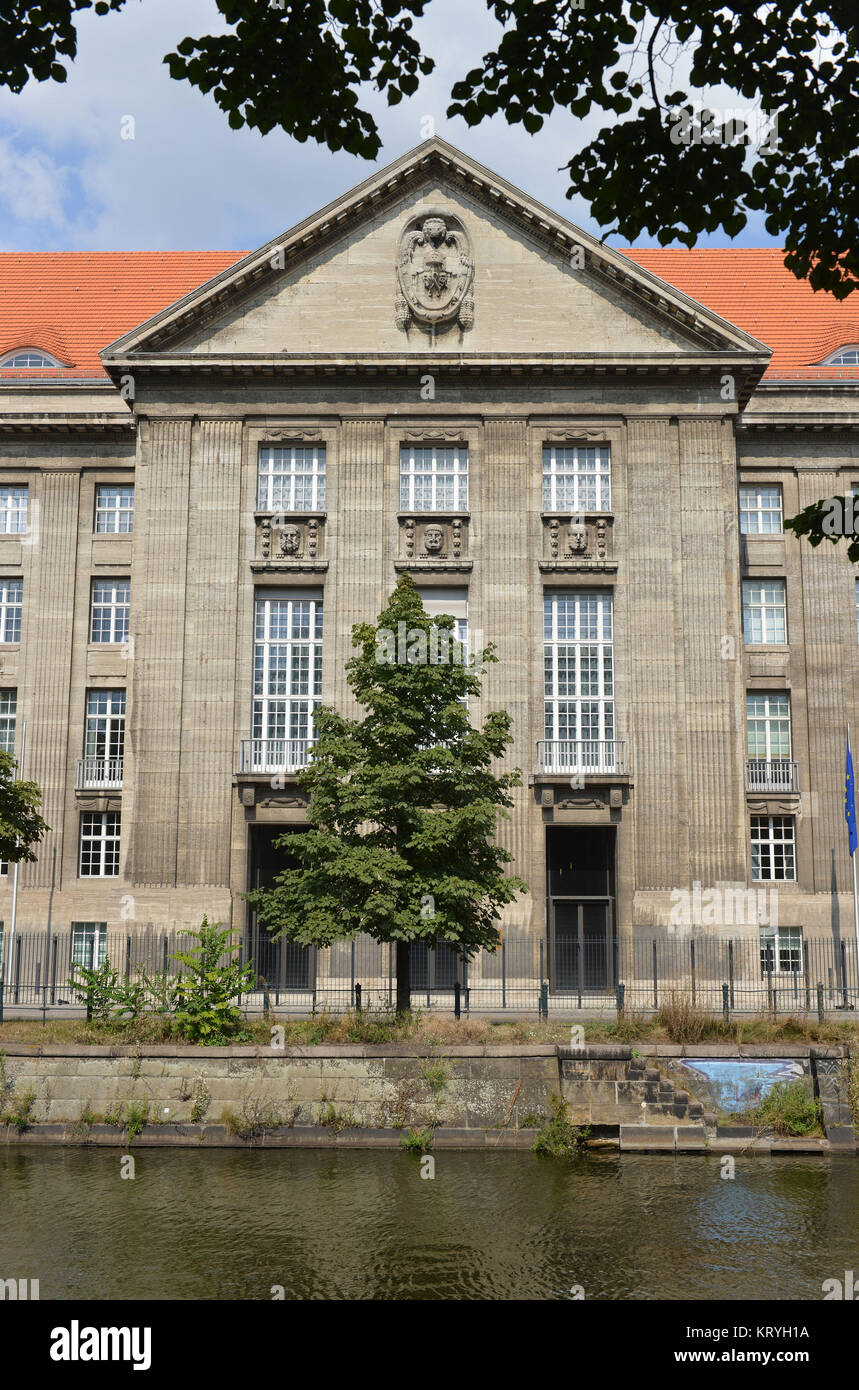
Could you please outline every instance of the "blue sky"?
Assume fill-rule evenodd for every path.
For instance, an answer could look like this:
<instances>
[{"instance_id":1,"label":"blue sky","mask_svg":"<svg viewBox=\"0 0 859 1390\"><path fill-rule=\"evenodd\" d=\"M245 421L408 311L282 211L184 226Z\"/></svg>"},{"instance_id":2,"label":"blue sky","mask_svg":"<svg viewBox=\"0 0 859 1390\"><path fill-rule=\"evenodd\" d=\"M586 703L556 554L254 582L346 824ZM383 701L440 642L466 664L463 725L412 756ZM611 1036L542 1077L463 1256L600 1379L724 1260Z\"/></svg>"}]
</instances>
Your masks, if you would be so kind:
<instances>
[{"instance_id":1,"label":"blue sky","mask_svg":"<svg viewBox=\"0 0 859 1390\"><path fill-rule=\"evenodd\" d=\"M604 121L582 122L559 112L534 136L498 117L470 130L461 119L444 119L450 88L497 40L500 28L481 0L433 0L418 32L438 66L413 97L390 109L378 93L366 94L385 142L377 165L275 132L264 137L246 130L232 131L213 100L184 83L171 80L162 59L183 36L217 32L225 26L212 0L131 0L124 11L101 18L85 13L78 21L79 53L66 84L30 82L20 95L0 90L0 246L1 250L248 249L271 239L421 141L424 117L432 116L438 134L590 232L601 232L582 201L565 199L567 180L562 168ZM709 237L698 244L773 245L758 218L732 243L724 236ZM123 118L134 117L134 140L122 138Z\"/></svg>"}]
</instances>

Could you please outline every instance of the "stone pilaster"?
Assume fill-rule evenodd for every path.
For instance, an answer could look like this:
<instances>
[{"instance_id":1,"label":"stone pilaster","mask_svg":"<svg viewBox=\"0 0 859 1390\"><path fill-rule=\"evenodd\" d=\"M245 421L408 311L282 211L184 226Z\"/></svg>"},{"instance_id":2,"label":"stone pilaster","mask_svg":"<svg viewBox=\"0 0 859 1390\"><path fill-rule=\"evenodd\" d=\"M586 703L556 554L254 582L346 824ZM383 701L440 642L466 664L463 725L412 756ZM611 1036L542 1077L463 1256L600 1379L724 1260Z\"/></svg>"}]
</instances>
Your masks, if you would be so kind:
<instances>
[{"instance_id":1,"label":"stone pilaster","mask_svg":"<svg viewBox=\"0 0 859 1390\"><path fill-rule=\"evenodd\" d=\"M57 883L61 877L64 808L68 778L74 776L74 767L67 766L69 702L75 607L75 583L80 475L77 471L45 471L41 476L38 543L32 547L29 569L25 566L23 605L22 646L27 672L27 699L19 702L19 720L27 720L27 740L23 770L25 779L38 782L43 794L43 816L51 828L37 849L38 860L22 868L21 887L44 888L50 886L52 851L57 848ZM68 832L76 837L76 827L71 825ZM86 587L86 580L81 581L81 594Z\"/></svg>"},{"instance_id":2,"label":"stone pilaster","mask_svg":"<svg viewBox=\"0 0 859 1390\"><path fill-rule=\"evenodd\" d=\"M238 519L241 511L242 427L240 421L202 421L194 428L191 453L187 579L185 589L185 643L182 692L183 733L180 754L179 822L177 873L178 884L228 885L230 880L230 823L233 795L232 778L238 750L235 745L233 685L236 657L239 533Z\"/></svg>"},{"instance_id":3,"label":"stone pilaster","mask_svg":"<svg viewBox=\"0 0 859 1390\"><path fill-rule=\"evenodd\" d=\"M176 885L179 817L179 786L183 693L191 449L191 421L180 419L142 424L136 476L135 531L146 543L135 545L131 590L131 626L133 650L129 730L130 787L124 788L123 807L130 806L126 877L134 885L169 886Z\"/></svg>"}]
</instances>

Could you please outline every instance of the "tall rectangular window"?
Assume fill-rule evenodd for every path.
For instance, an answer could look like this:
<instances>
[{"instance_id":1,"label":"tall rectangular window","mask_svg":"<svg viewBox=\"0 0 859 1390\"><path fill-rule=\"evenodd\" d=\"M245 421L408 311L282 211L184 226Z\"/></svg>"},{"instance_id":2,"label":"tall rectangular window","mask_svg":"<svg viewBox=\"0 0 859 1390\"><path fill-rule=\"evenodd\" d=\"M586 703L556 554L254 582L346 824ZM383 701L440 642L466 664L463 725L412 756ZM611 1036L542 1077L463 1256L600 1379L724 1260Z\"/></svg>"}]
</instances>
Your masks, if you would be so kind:
<instances>
[{"instance_id":1,"label":"tall rectangular window","mask_svg":"<svg viewBox=\"0 0 859 1390\"><path fill-rule=\"evenodd\" d=\"M764 976L774 973L799 973L802 968L802 929L798 927L763 927L760 931L761 971Z\"/></svg>"},{"instance_id":2,"label":"tall rectangular window","mask_svg":"<svg viewBox=\"0 0 859 1390\"><path fill-rule=\"evenodd\" d=\"M312 735L312 712L321 703L323 606L321 597L260 597L256 598L251 758L255 770L293 769L307 763Z\"/></svg>"},{"instance_id":3,"label":"tall rectangular window","mask_svg":"<svg viewBox=\"0 0 859 1390\"><path fill-rule=\"evenodd\" d=\"M793 816L778 816L752 815L751 822L752 879L756 881L795 881L795 824Z\"/></svg>"},{"instance_id":4,"label":"tall rectangular window","mask_svg":"<svg viewBox=\"0 0 859 1390\"><path fill-rule=\"evenodd\" d=\"M130 581L126 579L92 580L90 642L96 644L121 644L129 639Z\"/></svg>"},{"instance_id":5,"label":"tall rectangular window","mask_svg":"<svg viewBox=\"0 0 859 1390\"><path fill-rule=\"evenodd\" d=\"M610 451L608 445L567 447L543 446L543 461L542 507L544 511L570 511L576 513L595 511L609 511L611 507L610 468Z\"/></svg>"},{"instance_id":6,"label":"tall rectangular window","mask_svg":"<svg viewBox=\"0 0 859 1390\"><path fill-rule=\"evenodd\" d=\"M788 692L748 692L746 698L747 752L749 758L766 760L791 759L790 713L790 698Z\"/></svg>"},{"instance_id":7,"label":"tall rectangular window","mask_svg":"<svg viewBox=\"0 0 859 1390\"><path fill-rule=\"evenodd\" d=\"M89 969L98 969L104 964L106 953L106 922L72 922L72 964Z\"/></svg>"},{"instance_id":8,"label":"tall rectangular window","mask_svg":"<svg viewBox=\"0 0 859 1390\"><path fill-rule=\"evenodd\" d=\"M120 812L82 812L80 826L80 851L79 876L112 877L119 875L120 829Z\"/></svg>"},{"instance_id":9,"label":"tall rectangular window","mask_svg":"<svg viewBox=\"0 0 859 1390\"><path fill-rule=\"evenodd\" d=\"M0 643L19 643L21 638L21 630L23 595L23 581L19 579L0 579Z\"/></svg>"},{"instance_id":10,"label":"tall rectangular window","mask_svg":"<svg viewBox=\"0 0 859 1390\"><path fill-rule=\"evenodd\" d=\"M597 768L612 762L614 736L612 595L600 593L546 595L544 599L544 656L545 738L550 747L552 765Z\"/></svg>"},{"instance_id":11,"label":"tall rectangular window","mask_svg":"<svg viewBox=\"0 0 859 1390\"><path fill-rule=\"evenodd\" d=\"M414 445L400 446L400 510L425 512L464 511L468 510L468 451L464 445L447 446L431 444L423 446Z\"/></svg>"},{"instance_id":12,"label":"tall rectangular window","mask_svg":"<svg viewBox=\"0 0 859 1390\"><path fill-rule=\"evenodd\" d=\"M742 586L744 642L749 645L782 644L787 643L786 597L785 582L781 579L745 580Z\"/></svg>"},{"instance_id":13,"label":"tall rectangular window","mask_svg":"<svg viewBox=\"0 0 859 1390\"><path fill-rule=\"evenodd\" d=\"M120 786L122 782L126 702L126 691L121 689L91 689L87 695L84 754L84 773L85 785Z\"/></svg>"},{"instance_id":14,"label":"tall rectangular window","mask_svg":"<svg viewBox=\"0 0 859 1390\"><path fill-rule=\"evenodd\" d=\"M0 484L0 534L21 534L27 532L28 498L28 485Z\"/></svg>"},{"instance_id":15,"label":"tall rectangular window","mask_svg":"<svg viewBox=\"0 0 859 1390\"><path fill-rule=\"evenodd\" d=\"M96 496L95 531L100 534L130 534L133 530L134 500L134 485L123 485L107 484L98 486Z\"/></svg>"},{"instance_id":16,"label":"tall rectangular window","mask_svg":"<svg viewBox=\"0 0 859 1390\"><path fill-rule=\"evenodd\" d=\"M15 747L17 708L17 690L13 688L2 688L0 692L0 749L5 752L14 755Z\"/></svg>"},{"instance_id":17,"label":"tall rectangular window","mask_svg":"<svg viewBox=\"0 0 859 1390\"><path fill-rule=\"evenodd\" d=\"M326 503L326 448L321 445L285 447L260 447L258 463L258 487L257 510L282 513L324 510Z\"/></svg>"},{"instance_id":18,"label":"tall rectangular window","mask_svg":"<svg viewBox=\"0 0 859 1390\"><path fill-rule=\"evenodd\" d=\"M744 484L739 487L740 529L741 534L773 534L782 532L782 490L779 484Z\"/></svg>"}]
</instances>

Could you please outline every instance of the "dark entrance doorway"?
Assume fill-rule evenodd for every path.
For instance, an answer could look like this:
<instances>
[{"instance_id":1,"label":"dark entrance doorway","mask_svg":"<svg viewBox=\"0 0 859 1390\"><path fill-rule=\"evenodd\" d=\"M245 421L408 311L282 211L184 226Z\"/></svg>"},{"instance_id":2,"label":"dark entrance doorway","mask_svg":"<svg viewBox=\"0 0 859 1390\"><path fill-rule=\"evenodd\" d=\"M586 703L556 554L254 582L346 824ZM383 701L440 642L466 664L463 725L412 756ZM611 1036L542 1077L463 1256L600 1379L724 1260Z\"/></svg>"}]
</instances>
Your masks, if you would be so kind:
<instances>
[{"instance_id":1,"label":"dark entrance doorway","mask_svg":"<svg viewBox=\"0 0 859 1390\"><path fill-rule=\"evenodd\" d=\"M614 987L615 827L547 826L547 882L549 905L549 978L551 990L561 993L603 992Z\"/></svg>"},{"instance_id":2,"label":"dark entrance doorway","mask_svg":"<svg viewBox=\"0 0 859 1390\"><path fill-rule=\"evenodd\" d=\"M311 948L284 941L272 941L266 928L258 923L256 912L250 912L248 927L248 954L255 962L258 974L264 978L273 989L309 989L311 959ZM276 825L256 825L250 827L250 841L249 888L267 888L273 886L276 876L285 868L299 867L299 861L286 850L275 847L274 841L287 834L301 834L303 827Z\"/></svg>"}]
</instances>

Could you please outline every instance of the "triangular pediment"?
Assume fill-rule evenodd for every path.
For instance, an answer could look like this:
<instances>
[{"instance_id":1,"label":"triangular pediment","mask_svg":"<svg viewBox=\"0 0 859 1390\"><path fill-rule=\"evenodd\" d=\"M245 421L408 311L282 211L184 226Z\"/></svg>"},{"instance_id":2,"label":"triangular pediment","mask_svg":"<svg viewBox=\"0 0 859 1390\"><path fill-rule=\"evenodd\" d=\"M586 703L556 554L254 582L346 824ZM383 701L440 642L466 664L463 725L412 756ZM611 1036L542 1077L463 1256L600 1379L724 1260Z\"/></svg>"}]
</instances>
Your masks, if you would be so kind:
<instances>
[{"instance_id":1,"label":"triangular pediment","mask_svg":"<svg viewBox=\"0 0 859 1390\"><path fill-rule=\"evenodd\" d=\"M765 365L769 348L549 210L439 139L432 139L360 184L357 188L251 254L106 348L101 356L108 368L140 358L266 361L315 357L400 359L426 356L428 350L478 359L561 354L565 358L610 360L738 357Z\"/></svg>"}]
</instances>

